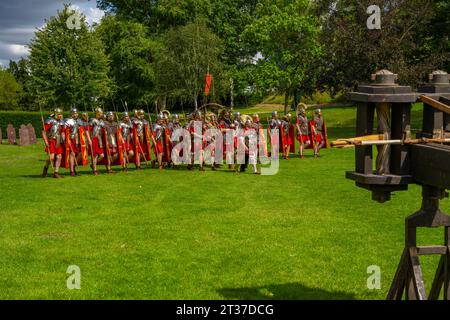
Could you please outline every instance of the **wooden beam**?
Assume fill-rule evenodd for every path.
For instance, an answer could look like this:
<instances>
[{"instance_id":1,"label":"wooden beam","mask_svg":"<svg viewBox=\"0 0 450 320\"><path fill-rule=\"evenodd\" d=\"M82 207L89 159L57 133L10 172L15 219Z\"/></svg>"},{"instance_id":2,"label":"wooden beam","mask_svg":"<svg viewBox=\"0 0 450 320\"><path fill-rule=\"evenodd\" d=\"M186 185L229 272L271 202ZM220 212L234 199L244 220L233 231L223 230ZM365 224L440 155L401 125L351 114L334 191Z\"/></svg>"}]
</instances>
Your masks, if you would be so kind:
<instances>
[{"instance_id":1,"label":"wooden beam","mask_svg":"<svg viewBox=\"0 0 450 320\"><path fill-rule=\"evenodd\" d=\"M447 105L441 102L426 96L422 95L419 98L419 100L438 110L447 114L450 114L450 106Z\"/></svg>"},{"instance_id":2,"label":"wooden beam","mask_svg":"<svg viewBox=\"0 0 450 320\"><path fill-rule=\"evenodd\" d=\"M445 246L419 246L418 248L417 246L417 251L418 255L445 255L447 252L447 247Z\"/></svg>"}]
</instances>

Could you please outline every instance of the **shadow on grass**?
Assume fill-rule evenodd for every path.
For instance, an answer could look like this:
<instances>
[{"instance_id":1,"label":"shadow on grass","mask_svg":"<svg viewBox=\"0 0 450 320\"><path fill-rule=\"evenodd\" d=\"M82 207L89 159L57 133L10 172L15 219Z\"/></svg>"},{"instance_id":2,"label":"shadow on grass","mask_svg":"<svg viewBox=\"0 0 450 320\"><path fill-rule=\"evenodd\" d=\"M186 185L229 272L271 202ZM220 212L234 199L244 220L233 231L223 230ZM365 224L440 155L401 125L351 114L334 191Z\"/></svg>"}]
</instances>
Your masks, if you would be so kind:
<instances>
[{"instance_id":1,"label":"shadow on grass","mask_svg":"<svg viewBox=\"0 0 450 320\"><path fill-rule=\"evenodd\" d=\"M345 292L335 291L327 291L320 289L309 288L299 283L288 283L290 284L270 285L264 287L244 288L227 288L219 289L218 293L226 299L237 300L354 300L357 298L353 295Z\"/></svg>"}]
</instances>

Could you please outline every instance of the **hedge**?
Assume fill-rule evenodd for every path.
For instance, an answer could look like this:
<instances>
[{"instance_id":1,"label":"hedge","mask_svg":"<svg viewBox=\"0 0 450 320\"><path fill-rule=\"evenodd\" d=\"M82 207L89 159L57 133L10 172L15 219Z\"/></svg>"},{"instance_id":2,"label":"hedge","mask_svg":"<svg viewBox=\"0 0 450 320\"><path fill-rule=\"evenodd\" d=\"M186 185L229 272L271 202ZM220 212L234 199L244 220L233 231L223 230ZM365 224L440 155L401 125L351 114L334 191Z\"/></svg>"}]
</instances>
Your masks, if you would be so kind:
<instances>
[{"instance_id":1,"label":"hedge","mask_svg":"<svg viewBox=\"0 0 450 320\"><path fill-rule=\"evenodd\" d=\"M19 133L19 129L22 124L26 125L31 123L35 129L37 135L39 138L42 127L41 115L40 112L16 111L0 111L0 126L2 133L3 139L7 139L7 134L6 130L9 123L13 124L13 125L16 130L17 139ZM44 119L51 113L44 113ZM63 116L69 116L68 113Z\"/></svg>"}]
</instances>

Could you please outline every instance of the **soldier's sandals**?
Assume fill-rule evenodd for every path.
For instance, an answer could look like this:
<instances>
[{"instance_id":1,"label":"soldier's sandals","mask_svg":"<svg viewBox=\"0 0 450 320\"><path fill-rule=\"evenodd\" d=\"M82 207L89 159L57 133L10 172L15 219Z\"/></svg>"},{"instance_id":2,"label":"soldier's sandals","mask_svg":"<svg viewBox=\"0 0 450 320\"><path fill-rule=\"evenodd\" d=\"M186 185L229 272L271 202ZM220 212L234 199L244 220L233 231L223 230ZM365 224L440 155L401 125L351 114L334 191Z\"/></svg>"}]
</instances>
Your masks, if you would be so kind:
<instances>
[{"instance_id":1,"label":"soldier's sandals","mask_svg":"<svg viewBox=\"0 0 450 320\"><path fill-rule=\"evenodd\" d=\"M48 174L48 167L44 167L42 175L44 179L45 178L46 178Z\"/></svg>"}]
</instances>

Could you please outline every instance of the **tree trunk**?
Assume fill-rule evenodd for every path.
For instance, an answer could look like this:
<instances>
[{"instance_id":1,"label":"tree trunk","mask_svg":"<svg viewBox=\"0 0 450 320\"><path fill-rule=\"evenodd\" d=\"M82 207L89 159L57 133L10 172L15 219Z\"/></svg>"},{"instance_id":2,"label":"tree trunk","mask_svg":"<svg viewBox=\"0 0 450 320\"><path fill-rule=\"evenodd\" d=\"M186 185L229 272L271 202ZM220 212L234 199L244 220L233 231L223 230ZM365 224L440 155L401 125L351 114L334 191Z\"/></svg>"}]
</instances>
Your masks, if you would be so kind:
<instances>
[{"instance_id":1,"label":"tree trunk","mask_svg":"<svg viewBox=\"0 0 450 320\"><path fill-rule=\"evenodd\" d=\"M196 94L194 97L194 104L195 110L198 110L198 98Z\"/></svg>"},{"instance_id":2,"label":"tree trunk","mask_svg":"<svg viewBox=\"0 0 450 320\"><path fill-rule=\"evenodd\" d=\"M286 90L285 94L284 109L284 114L286 115L288 112L289 96L289 90Z\"/></svg>"}]
</instances>

